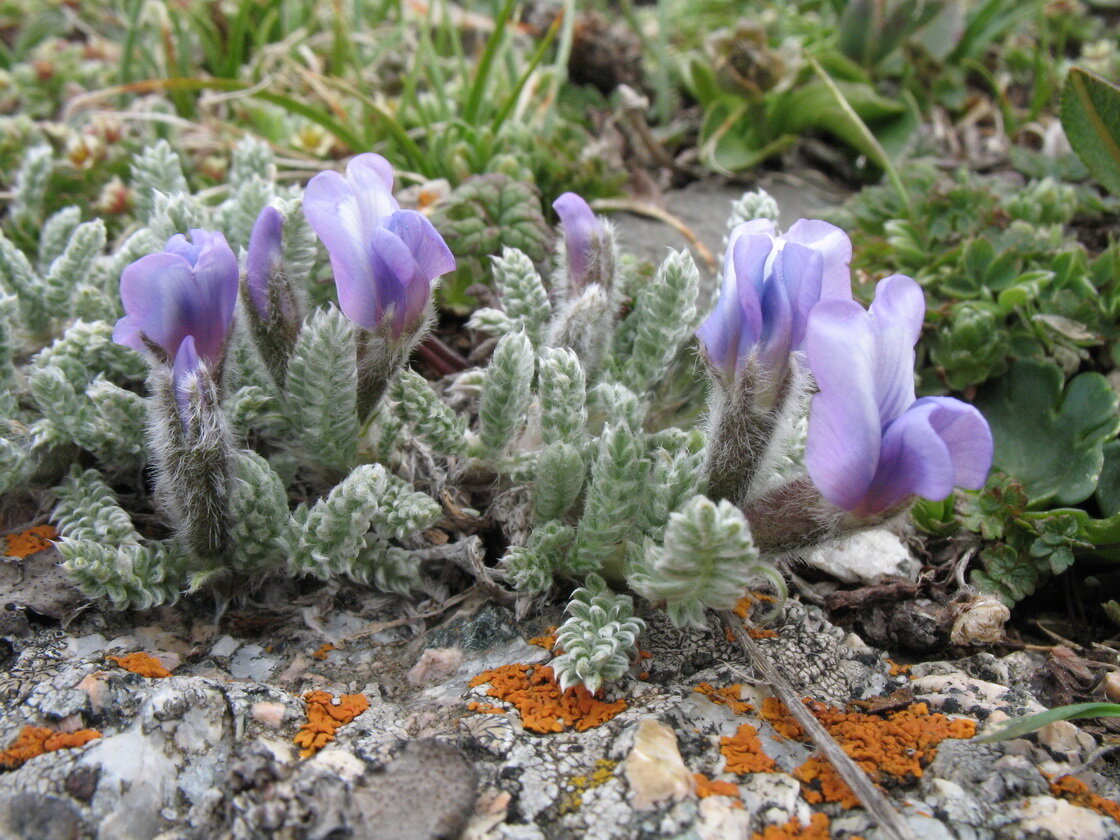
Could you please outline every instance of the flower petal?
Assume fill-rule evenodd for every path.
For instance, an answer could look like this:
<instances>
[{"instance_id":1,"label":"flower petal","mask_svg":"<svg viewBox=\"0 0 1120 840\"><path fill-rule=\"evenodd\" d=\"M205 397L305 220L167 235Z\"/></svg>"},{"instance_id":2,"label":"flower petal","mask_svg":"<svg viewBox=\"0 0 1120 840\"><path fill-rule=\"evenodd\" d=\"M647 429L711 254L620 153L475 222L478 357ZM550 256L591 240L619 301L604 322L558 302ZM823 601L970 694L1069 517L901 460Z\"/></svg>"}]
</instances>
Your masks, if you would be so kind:
<instances>
[{"instance_id":1,"label":"flower petal","mask_svg":"<svg viewBox=\"0 0 1120 840\"><path fill-rule=\"evenodd\" d=\"M118 321L114 329L113 340L144 353L149 353L140 333L165 350L169 358L173 357L187 332L184 326L189 320L194 307L192 300L195 287L192 268L186 259L179 254L160 252L145 256L129 265L122 273L120 287L122 303L127 314Z\"/></svg>"},{"instance_id":2,"label":"flower petal","mask_svg":"<svg viewBox=\"0 0 1120 840\"><path fill-rule=\"evenodd\" d=\"M277 272L283 261L282 239L283 221L281 214L274 207L266 206L257 217L250 236L246 261L246 284L253 307L262 319L268 317L270 278Z\"/></svg>"},{"instance_id":3,"label":"flower petal","mask_svg":"<svg viewBox=\"0 0 1120 840\"><path fill-rule=\"evenodd\" d=\"M811 400L805 464L815 485L829 502L845 510L857 509L874 477L881 446L881 427L874 386L875 335L869 316L857 302L830 298L821 302L811 311L806 339L806 349L810 367L820 390Z\"/></svg>"},{"instance_id":4,"label":"flower petal","mask_svg":"<svg viewBox=\"0 0 1120 840\"><path fill-rule=\"evenodd\" d=\"M347 166L346 179L352 187L359 203L363 228L367 233L400 207L392 195L394 176L392 167L386 159L377 154L367 153L354 157Z\"/></svg>"},{"instance_id":5,"label":"flower petal","mask_svg":"<svg viewBox=\"0 0 1120 840\"><path fill-rule=\"evenodd\" d=\"M553 207L560 219L564 234L568 272L575 290L582 289L589 267L589 251L594 237L598 236L601 224L588 204L582 197L572 192L566 192L553 201Z\"/></svg>"},{"instance_id":6,"label":"flower petal","mask_svg":"<svg viewBox=\"0 0 1120 840\"><path fill-rule=\"evenodd\" d=\"M915 354L913 349L921 330L925 309L924 293L915 281L903 275L892 275L879 282L869 311L876 337L875 392L883 425L896 418L915 401L914 376Z\"/></svg>"},{"instance_id":7,"label":"flower petal","mask_svg":"<svg viewBox=\"0 0 1120 840\"><path fill-rule=\"evenodd\" d=\"M189 392L186 387L188 377L197 371L201 363L193 336L186 335L175 352L172 378L173 388L179 411L184 427L190 411Z\"/></svg>"},{"instance_id":8,"label":"flower petal","mask_svg":"<svg viewBox=\"0 0 1120 840\"><path fill-rule=\"evenodd\" d=\"M442 237L427 218L421 213L411 210L398 210L385 221L385 227L399 237L412 254L425 278L430 281L454 270L456 266L455 258Z\"/></svg>"},{"instance_id":9,"label":"flower petal","mask_svg":"<svg viewBox=\"0 0 1120 840\"><path fill-rule=\"evenodd\" d=\"M384 227L378 227L372 234L371 253L377 301L377 325L392 311L393 336L399 337L417 325L421 319L430 296L430 284L407 245L396 234ZM349 313L343 308L343 312L351 317Z\"/></svg>"},{"instance_id":10,"label":"flower petal","mask_svg":"<svg viewBox=\"0 0 1120 840\"><path fill-rule=\"evenodd\" d=\"M791 310L790 333L790 350L803 350L809 312L821 298L824 259L819 251L794 242L787 242L775 262L774 280L785 287Z\"/></svg>"},{"instance_id":11,"label":"flower petal","mask_svg":"<svg viewBox=\"0 0 1120 840\"><path fill-rule=\"evenodd\" d=\"M808 246L821 253L823 260L823 281L821 297L828 298L851 299L851 285L849 264L852 256L852 246L849 238L843 230L829 223L820 220L800 219L791 226L784 236L788 242Z\"/></svg>"},{"instance_id":12,"label":"flower petal","mask_svg":"<svg viewBox=\"0 0 1120 840\"><path fill-rule=\"evenodd\" d=\"M740 358L743 348L761 340L766 325L763 307L763 298L767 279L765 269L767 261L773 250L774 240L766 234L744 233L734 239L730 246L735 282L735 289L742 318L740 342Z\"/></svg>"},{"instance_id":13,"label":"flower petal","mask_svg":"<svg viewBox=\"0 0 1120 840\"><path fill-rule=\"evenodd\" d=\"M215 362L221 358L226 338L232 323L238 290L239 270L237 260L222 233L212 232L204 238L194 270L194 290L190 306L185 309L186 321L184 328L186 333L194 336L198 352L206 361ZM205 232L195 231L194 236Z\"/></svg>"},{"instance_id":14,"label":"flower petal","mask_svg":"<svg viewBox=\"0 0 1120 840\"><path fill-rule=\"evenodd\" d=\"M949 448L931 422L931 417L937 410L936 405L927 404L922 406L915 404L884 428L880 458L873 481L858 512L865 516L888 510L914 495L936 501L946 498L952 491L954 484L954 464Z\"/></svg>"},{"instance_id":15,"label":"flower petal","mask_svg":"<svg viewBox=\"0 0 1120 840\"><path fill-rule=\"evenodd\" d=\"M973 406L956 399L947 397L927 397L916 401L914 408L931 404L936 408L930 415L930 424L946 445L953 464L954 475L953 485L975 490L981 489L986 482L993 458L993 441L989 425L981 413Z\"/></svg>"}]
</instances>

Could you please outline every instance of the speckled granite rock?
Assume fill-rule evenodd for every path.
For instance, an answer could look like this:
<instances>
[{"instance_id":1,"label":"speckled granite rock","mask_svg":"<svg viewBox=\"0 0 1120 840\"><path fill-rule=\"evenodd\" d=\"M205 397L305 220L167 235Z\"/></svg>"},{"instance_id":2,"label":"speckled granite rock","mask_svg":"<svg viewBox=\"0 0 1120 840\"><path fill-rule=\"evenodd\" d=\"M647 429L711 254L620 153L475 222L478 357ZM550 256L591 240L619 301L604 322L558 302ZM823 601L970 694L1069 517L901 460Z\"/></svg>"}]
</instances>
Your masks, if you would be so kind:
<instances>
[{"instance_id":1,"label":"speckled granite rock","mask_svg":"<svg viewBox=\"0 0 1120 840\"><path fill-rule=\"evenodd\" d=\"M468 702L499 703L470 678L500 665L543 663L549 654L525 640L542 632L556 614L517 623L505 608L479 601L462 604L427 632L422 621L397 621L410 604L341 590L313 606L294 609L254 635L231 621L218 632L191 603L138 618L88 611L64 630L29 626L5 637L11 652L0 680L0 744L9 744L27 723L65 730L95 726L103 736L81 747L46 753L0 775L0 837L4 840L246 840L257 837L296 840L468 838L472 840L738 838L794 818L805 824L822 807L832 819L833 836L879 836L862 809L810 803L792 771L813 754L809 745L784 738L756 712L770 691L750 681L743 654L719 632L681 632L650 610L642 647L648 654L607 696L626 699L627 708L597 728L542 734L527 730L516 711L472 712ZM888 791L919 837L956 839L1120 837L1117 821L1050 795L1050 780L1086 759L1096 742L1071 723L1009 743L989 745L946 739L918 779ZM896 673L884 655L828 623L818 609L792 601L760 644L804 695L836 705L890 695L926 702L932 710L979 721L1025 714L1042 708L1025 687L1043 660L1027 653L918 664L909 676ZM312 758L300 759L292 738L307 718L303 694L311 690L364 694L370 707L336 731L334 740ZM733 736L745 722L757 727L759 742L779 772L729 773L719 740ZM105 657L142 648L175 665L175 676L157 680L123 670ZM738 707L696 692L701 682L720 687L741 684ZM691 774L730 785L736 796L699 796ZM1090 771L1080 776L1107 797L1120 792ZM649 761L635 772L638 753Z\"/></svg>"}]
</instances>

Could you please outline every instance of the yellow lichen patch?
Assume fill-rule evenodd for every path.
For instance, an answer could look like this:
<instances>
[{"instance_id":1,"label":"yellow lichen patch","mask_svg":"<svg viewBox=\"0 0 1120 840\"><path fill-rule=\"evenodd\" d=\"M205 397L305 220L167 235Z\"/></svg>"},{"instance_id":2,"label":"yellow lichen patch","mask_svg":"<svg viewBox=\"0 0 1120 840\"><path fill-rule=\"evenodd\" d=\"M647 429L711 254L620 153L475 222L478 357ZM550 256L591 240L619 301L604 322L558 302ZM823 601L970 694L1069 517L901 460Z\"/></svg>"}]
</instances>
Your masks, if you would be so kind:
<instances>
[{"instance_id":1,"label":"yellow lichen patch","mask_svg":"<svg viewBox=\"0 0 1120 840\"><path fill-rule=\"evenodd\" d=\"M15 769L30 759L42 754L62 749L79 747L101 737L101 732L91 729L85 729L70 733L59 732L48 728L26 725L21 731L13 743L6 749L0 752L0 768Z\"/></svg>"},{"instance_id":2,"label":"yellow lichen patch","mask_svg":"<svg viewBox=\"0 0 1120 840\"><path fill-rule=\"evenodd\" d=\"M1053 796L1062 798L1076 806L1088 808L1120 822L1120 804L1093 792L1087 784L1076 777L1067 775L1060 778L1050 783L1050 791Z\"/></svg>"},{"instance_id":3,"label":"yellow lichen patch","mask_svg":"<svg viewBox=\"0 0 1120 840\"><path fill-rule=\"evenodd\" d=\"M164 678L172 676L172 672L165 667L158 659L144 652L136 652L121 656L108 655L106 658L126 670L144 677L153 678Z\"/></svg>"},{"instance_id":4,"label":"yellow lichen patch","mask_svg":"<svg viewBox=\"0 0 1120 840\"><path fill-rule=\"evenodd\" d=\"M332 643L323 643L315 652L311 654L312 658L322 661L327 659L329 652L338 648Z\"/></svg>"},{"instance_id":5,"label":"yellow lichen patch","mask_svg":"<svg viewBox=\"0 0 1120 840\"><path fill-rule=\"evenodd\" d=\"M51 545L51 540L57 539L58 531L48 523L30 528L22 532L5 536L6 544L5 555L22 559L45 549Z\"/></svg>"},{"instance_id":6,"label":"yellow lichen patch","mask_svg":"<svg viewBox=\"0 0 1120 840\"><path fill-rule=\"evenodd\" d=\"M720 739L720 750L726 760L726 771L736 773L774 772L777 770L774 760L764 753L756 728L745 722L739 728L734 736L725 736Z\"/></svg>"},{"instance_id":7,"label":"yellow lichen patch","mask_svg":"<svg viewBox=\"0 0 1120 840\"><path fill-rule=\"evenodd\" d=\"M555 647L557 639L557 634L558 627L554 625L546 629L542 635L529 639L527 643L538 646L550 651Z\"/></svg>"},{"instance_id":8,"label":"yellow lichen patch","mask_svg":"<svg viewBox=\"0 0 1120 840\"><path fill-rule=\"evenodd\" d=\"M292 740L301 748L300 756L304 758L312 756L320 749L335 738L336 730L351 721L370 707L369 700L362 694L341 695L337 700L325 691L312 691L303 696L307 704L308 720L302 727Z\"/></svg>"},{"instance_id":9,"label":"yellow lichen patch","mask_svg":"<svg viewBox=\"0 0 1120 840\"><path fill-rule=\"evenodd\" d=\"M621 699L611 702L602 701L582 686L576 686L561 692L552 668L546 665L511 664L487 671L473 678L469 684L473 687L489 682L488 695L510 703L519 711L524 728L538 733L561 732L570 726L581 732L598 726L622 712L628 705Z\"/></svg>"},{"instance_id":10,"label":"yellow lichen patch","mask_svg":"<svg viewBox=\"0 0 1120 840\"><path fill-rule=\"evenodd\" d=\"M806 705L851 758L878 783L890 785L906 785L922 776L924 766L934 758L936 745L948 738L971 738L975 733L975 721L963 719L953 720L940 713L930 714L925 702L883 716L847 711L810 701ZM838 802L844 807L857 806L858 800L829 762L818 756L813 756L794 771L793 776L802 782L805 798L811 803ZM765 702L761 715L785 737L803 739L802 731L782 704Z\"/></svg>"},{"instance_id":11,"label":"yellow lichen patch","mask_svg":"<svg viewBox=\"0 0 1120 840\"><path fill-rule=\"evenodd\" d=\"M742 684L735 683L721 688L717 688L706 682L702 682L693 689L698 693L702 694L715 704L728 706L736 714L747 714L754 710L752 705L742 700L741 696Z\"/></svg>"},{"instance_id":12,"label":"yellow lichen patch","mask_svg":"<svg viewBox=\"0 0 1120 840\"><path fill-rule=\"evenodd\" d=\"M596 763L594 771L589 774L582 774L574 776L570 779L568 785L569 789L562 798L559 805L559 811L561 815L577 811L583 804L583 794L587 791L600 786L604 784L614 777L618 762L600 758Z\"/></svg>"},{"instance_id":13,"label":"yellow lichen patch","mask_svg":"<svg viewBox=\"0 0 1120 840\"><path fill-rule=\"evenodd\" d=\"M694 773L693 777L696 783L696 795L700 798L705 798L711 796L724 796L740 800L740 792L738 786L730 782L709 779L704 773ZM737 805L741 807L741 800Z\"/></svg>"},{"instance_id":14,"label":"yellow lichen patch","mask_svg":"<svg viewBox=\"0 0 1120 840\"><path fill-rule=\"evenodd\" d=\"M774 825L766 827L763 832L755 832L752 836L752 840L830 840L830 821L827 815L820 813L813 813L808 826L802 826L796 817L781 825Z\"/></svg>"}]
</instances>

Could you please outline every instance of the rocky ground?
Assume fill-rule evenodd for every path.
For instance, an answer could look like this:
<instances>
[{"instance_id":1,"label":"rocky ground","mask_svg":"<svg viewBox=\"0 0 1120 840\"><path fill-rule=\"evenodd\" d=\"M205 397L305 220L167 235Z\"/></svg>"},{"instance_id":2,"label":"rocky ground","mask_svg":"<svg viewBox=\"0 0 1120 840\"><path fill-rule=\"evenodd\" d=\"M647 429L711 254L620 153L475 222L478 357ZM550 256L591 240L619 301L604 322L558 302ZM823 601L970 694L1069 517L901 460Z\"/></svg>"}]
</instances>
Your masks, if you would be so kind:
<instances>
[{"instance_id":1,"label":"rocky ground","mask_svg":"<svg viewBox=\"0 0 1120 840\"><path fill-rule=\"evenodd\" d=\"M562 696L548 677L546 633L559 614L537 615L519 623L506 608L473 596L443 610L434 602L414 603L345 585L267 593L260 603L233 607L216 624L207 598L140 613L114 614L83 603L49 569L51 550L0 566L6 603L0 652L0 776L0 837L33 840L192 840L204 838L398 838L687 838L884 837L813 753L765 685L753 679L743 653L717 629L680 633L657 612L647 612L642 659L602 697ZM994 722L1043 708L1027 688L1046 660L1040 653L986 654L904 667L829 623L820 610L793 600L758 641L800 692L818 702L814 711L876 778L920 838L1120 838L1120 787L1101 774L1108 760L1081 767L1100 744L1072 723L1056 723L1029 737L987 746L968 739Z\"/></svg>"}]
</instances>

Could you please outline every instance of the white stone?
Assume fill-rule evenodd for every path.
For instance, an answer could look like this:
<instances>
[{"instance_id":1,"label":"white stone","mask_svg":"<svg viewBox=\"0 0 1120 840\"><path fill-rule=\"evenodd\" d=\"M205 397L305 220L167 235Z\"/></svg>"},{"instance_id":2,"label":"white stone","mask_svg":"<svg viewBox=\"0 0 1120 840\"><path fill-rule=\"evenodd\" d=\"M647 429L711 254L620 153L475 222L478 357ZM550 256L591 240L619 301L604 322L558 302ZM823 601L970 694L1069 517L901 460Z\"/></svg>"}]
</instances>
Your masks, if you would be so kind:
<instances>
[{"instance_id":1,"label":"white stone","mask_svg":"<svg viewBox=\"0 0 1120 840\"><path fill-rule=\"evenodd\" d=\"M633 746L625 761L624 772L633 794L633 807L638 810L647 810L667 800L678 801L691 794L695 787L695 780L681 758L675 733L670 727L653 718L646 717L639 722Z\"/></svg>"},{"instance_id":2,"label":"white stone","mask_svg":"<svg viewBox=\"0 0 1120 840\"><path fill-rule=\"evenodd\" d=\"M241 642L228 635L224 635L210 648L210 656L217 658L223 658L231 656L240 646Z\"/></svg>"},{"instance_id":3,"label":"white stone","mask_svg":"<svg viewBox=\"0 0 1120 840\"><path fill-rule=\"evenodd\" d=\"M695 829L701 840L749 840L752 835L750 829L751 819L750 814L735 801L723 796L711 796L702 800L698 805L699 822Z\"/></svg>"},{"instance_id":4,"label":"white stone","mask_svg":"<svg viewBox=\"0 0 1120 840\"><path fill-rule=\"evenodd\" d=\"M1046 796L1028 797L1021 805L1012 810L1012 816L1020 818L1015 827L1021 837L1046 837L1055 840L1106 840L1113 836L1109 825L1116 825L1113 821L1088 809L1072 805L1064 800Z\"/></svg>"},{"instance_id":5,"label":"white stone","mask_svg":"<svg viewBox=\"0 0 1120 840\"><path fill-rule=\"evenodd\" d=\"M841 542L829 545L805 556L806 562L845 583L875 584L890 576L910 581L916 581L921 565L897 535L887 530L878 529L859 533Z\"/></svg>"},{"instance_id":6,"label":"white stone","mask_svg":"<svg viewBox=\"0 0 1120 840\"><path fill-rule=\"evenodd\" d=\"M260 645L248 644L240 647L230 661L230 675L237 679L246 679L258 681L267 681L279 664L276 659L264 655L264 649Z\"/></svg>"}]
</instances>

